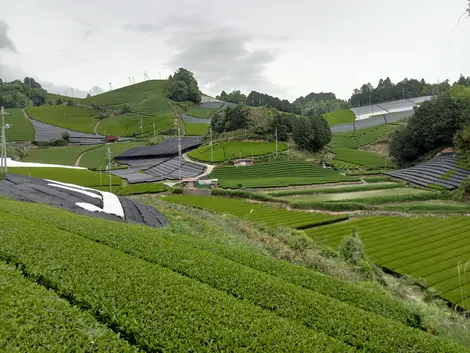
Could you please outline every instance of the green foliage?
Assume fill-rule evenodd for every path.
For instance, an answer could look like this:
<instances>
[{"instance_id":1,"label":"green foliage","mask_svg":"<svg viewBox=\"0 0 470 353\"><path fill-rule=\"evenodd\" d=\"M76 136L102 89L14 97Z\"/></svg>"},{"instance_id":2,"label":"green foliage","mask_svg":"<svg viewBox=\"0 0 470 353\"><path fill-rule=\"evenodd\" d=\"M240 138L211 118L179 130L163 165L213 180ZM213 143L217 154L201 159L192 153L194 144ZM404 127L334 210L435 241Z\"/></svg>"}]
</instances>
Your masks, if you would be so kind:
<instances>
[{"instance_id":1,"label":"green foliage","mask_svg":"<svg viewBox=\"0 0 470 353\"><path fill-rule=\"evenodd\" d=\"M5 109L5 123L11 126L6 131L6 138L9 143L13 141L17 142L32 141L34 140L34 130L32 125L30 121L24 116L23 112L19 109Z\"/></svg>"},{"instance_id":2,"label":"green foliage","mask_svg":"<svg viewBox=\"0 0 470 353\"><path fill-rule=\"evenodd\" d=\"M69 183L89 187L100 186L100 173L82 169L57 168L41 167L27 168L29 167L8 167L8 173L17 174L27 176L44 179L48 179L65 183ZM112 185L116 185L118 186L122 183L119 177L112 175ZM103 185L109 185L109 175L103 175Z\"/></svg>"},{"instance_id":3,"label":"green foliage","mask_svg":"<svg viewBox=\"0 0 470 353\"><path fill-rule=\"evenodd\" d=\"M267 94L262 93L255 91L251 91L249 95L247 96L246 100L246 104L255 107L263 107L274 108L280 111L285 112L294 112L294 107L288 100L284 99L279 99L278 97L274 97Z\"/></svg>"},{"instance_id":4,"label":"green foliage","mask_svg":"<svg viewBox=\"0 0 470 353\"><path fill-rule=\"evenodd\" d=\"M319 151L331 141L332 136L331 131L326 120L319 116L310 116L308 117L301 117L294 121L292 131L292 137L299 148L314 152Z\"/></svg>"},{"instance_id":5,"label":"green foliage","mask_svg":"<svg viewBox=\"0 0 470 353\"><path fill-rule=\"evenodd\" d=\"M465 155L466 154L470 151L470 126L465 126L465 127L457 132L453 138L453 143L456 149Z\"/></svg>"},{"instance_id":6,"label":"green foliage","mask_svg":"<svg viewBox=\"0 0 470 353\"><path fill-rule=\"evenodd\" d=\"M379 190L400 188L404 188L404 184L400 183L386 183L382 184L360 184L356 185L322 188L296 189L271 192L267 193L271 196L276 197L281 197L297 195L325 194L337 193L354 192L360 191Z\"/></svg>"},{"instance_id":7,"label":"green foliage","mask_svg":"<svg viewBox=\"0 0 470 353\"><path fill-rule=\"evenodd\" d=\"M202 108L196 107L198 108L193 108L188 110L186 114L190 116L203 119L207 119L211 117L218 109L212 108Z\"/></svg>"},{"instance_id":8,"label":"green foliage","mask_svg":"<svg viewBox=\"0 0 470 353\"><path fill-rule=\"evenodd\" d=\"M280 226L303 229L331 223L346 219L348 215L334 216L316 214L312 214L296 211L290 211L282 209L249 202L243 200L215 197L210 197L186 195L180 195L176 196L169 196L164 199L167 201L178 203L213 211L219 213L227 213L250 221L263 223L270 227L275 227Z\"/></svg>"},{"instance_id":9,"label":"green foliage","mask_svg":"<svg viewBox=\"0 0 470 353\"><path fill-rule=\"evenodd\" d=\"M252 188L261 187L281 187L299 185L331 183L346 181L356 181L360 179L356 178L343 176L331 169L322 167L311 162L299 161L274 161L270 162L260 162L248 167L222 166L216 167L209 177L219 179L219 185L224 188L238 188L240 183L244 187Z\"/></svg>"},{"instance_id":10,"label":"green foliage","mask_svg":"<svg viewBox=\"0 0 470 353\"><path fill-rule=\"evenodd\" d=\"M99 111L80 107L73 107L66 105L60 105L58 106L47 106L27 108L27 113L31 118L53 125L72 130L88 133L94 133L94 127L97 121L95 115L99 113Z\"/></svg>"},{"instance_id":11,"label":"green foliage","mask_svg":"<svg viewBox=\"0 0 470 353\"><path fill-rule=\"evenodd\" d=\"M0 106L3 106L7 109L16 108L23 108L29 105L33 105L38 106L46 103L47 92L32 78L25 77L24 82L17 80L10 82L5 82L1 81L0 88Z\"/></svg>"},{"instance_id":12,"label":"green foliage","mask_svg":"<svg viewBox=\"0 0 470 353\"><path fill-rule=\"evenodd\" d=\"M424 79L419 80L415 79L405 79L395 84L387 77L385 80L381 79L375 88L369 83L363 84L360 89L355 89L349 101L353 107L361 106L396 100L406 99L421 96L433 95L437 92L442 93L448 91L450 88L449 80L445 80L440 83L439 86L426 83Z\"/></svg>"},{"instance_id":13,"label":"green foliage","mask_svg":"<svg viewBox=\"0 0 470 353\"><path fill-rule=\"evenodd\" d=\"M353 227L351 236L347 236L343 239L339 248L339 252L341 257L346 260L356 265L358 264L360 260L364 259L364 246L357 232L357 229Z\"/></svg>"},{"instance_id":14,"label":"green foliage","mask_svg":"<svg viewBox=\"0 0 470 353\"><path fill-rule=\"evenodd\" d=\"M32 149L28 150L27 155L23 160L25 162L30 162L50 164L56 164L61 165L74 166L75 162L81 153L85 152L101 145L86 145L84 146L51 147L50 148Z\"/></svg>"},{"instance_id":15,"label":"green foliage","mask_svg":"<svg viewBox=\"0 0 470 353\"><path fill-rule=\"evenodd\" d=\"M137 352L137 349L118 337L115 333L104 325L98 323L93 316L78 309L45 288L23 277L20 271L16 270L14 266L0 262L0 320L2 324L0 328L0 346L4 352L59 352L70 351L91 352Z\"/></svg>"},{"instance_id":16,"label":"green foliage","mask_svg":"<svg viewBox=\"0 0 470 353\"><path fill-rule=\"evenodd\" d=\"M116 192L114 192L118 195L129 195L150 194L163 192L168 190L168 189L164 184L160 183L144 183L142 184L137 184L127 185L122 187Z\"/></svg>"},{"instance_id":17,"label":"green foliage","mask_svg":"<svg viewBox=\"0 0 470 353\"><path fill-rule=\"evenodd\" d=\"M220 95L216 96L216 99L221 100L225 102L229 102L237 104L241 103L246 104L247 104L247 99L246 95L240 92L240 90L235 90L228 94L224 91L222 91Z\"/></svg>"},{"instance_id":18,"label":"green foliage","mask_svg":"<svg viewBox=\"0 0 470 353\"><path fill-rule=\"evenodd\" d=\"M293 103L296 114L305 114L309 112L315 112L319 114L328 114L331 112L339 110L344 110L350 108L350 104L347 102L340 99L337 99L335 94L331 92L327 92L315 93L312 92L306 96L297 98ZM354 117L350 122L354 121Z\"/></svg>"},{"instance_id":19,"label":"green foliage","mask_svg":"<svg viewBox=\"0 0 470 353\"><path fill-rule=\"evenodd\" d=\"M101 121L98 127L98 132L103 135L113 135L127 137L131 137L135 135L140 137L143 131L144 136L153 135L153 126L155 126L156 133L161 133L173 127L173 115L170 111L166 113L161 113L155 116L150 116L131 114L112 116ZM142 131L141 128L141 120L142 122Z\"/></svg>"},{"instance_id":20,"label":"green foliage","mask_svg":"<svg viewBox=\"0 0 470 353\"><path fill-rule=\"evenodd\" d=\"M68 141L69 141L70 137L70 134L66 131L64 131L61 136L63 140Z\"/></svg>"},{"instance_id":21,"label":"green foliage","mask_svg":"<svg viewBox=\"0 0 470 353\"><path fill-rule=\"evenodd\" d=\"M217 196L233 198L238 198L254 200L270 202L272 201L277 202L279 201L265 194L259 193L243 190L231 190L217 189L213 189L211 195L213 196Z\"/></svg>"},{"instance_id":22,"label":"green foliage","mask_svg":"<svg viewBox=\"0 0 470 353\"><path fill-rule=\"evenodd\" d=\"M454 134L467 123L470 110L470 100L457 100L453 99L447 94L442 94L437 98L423 103L420 107L416 109L414 115L410 117L407 125L398 127L392 136L390 147L390 154L400 166L407 166L428 153L439 148L452 145Z\"/></svg>"},{"instance_id":23,"label":"green foliage","mask_svg":"<svg viewBox=\"0 0 470 353\"><path fill-rule=\"evenodd\" d=\"M214 143L213 148L212 146L213 152L214 162L221 162L240 158L265 155L275 152L275 142L252 142L230 141L228 142L222 142ZM211 162L211 150L210 146L202 146L188 153L189 157L200 161ZM278 151L283 151L287 149L287 144L283 143L278 143Z\"/></svg>"},{"instance_id":24,"label":"green foliage","mask_svg":"<svg viewBox=\"0 0 470 353\"><path fill-rule=\"evenodd\" d=\"M334 150L335 154L335 160L351 163L357 164L369 168L394 168L395 164L387 158L375 153L359 150L337 148Z\"/></svg>"},{"instance_id":25,"label":"green foliage","mask_svg":"<svg viewBox=\"0 0 470 353\"><path fill-rule=\"evenodd\" d=\"M440 176L440 179L446 180L450 180L453 176L455 174L455 170L453 169L448 170L445 174L444 174Z\"/></svg>"},{"instance_id":26,"label":"green foliage","mask_svg":"<svg viewBox=\"0 0 470 353\"><path fill-rule=\"evenodd\" d=\"M355 120L355 116L353 112L349 109L342 109L344 110L339 110L329 113L325 114L324 117L327 121L330 126L341 124L353 123Z\"/></svg>"},{"instance_id":27,"label":"green foliage","mask_svg":"<svg viewBox=\"0 0 470 353\"><path fill-rule=\"evenodd\" d=\"M201 136L206 134L210 125L205 123L199 123L187 122L185 121L184 123L185 135L190 136Z\"/></svg>"},{"instance_id":28,"label":"green foliage","mask_svg":"<svg viewBox=\"0 0 470 353\"><path fill-rule=\"evenodd\" d=\"M195 78L193 73L183 68L179 68L175 73L172 78L168 87L167 97L171 99L178 102L185 101L191 101L195 103L199 104L201 100L201 94L199 90L198 84Z\"/></svg>"},{"instance_id":29,"label":"green foliage","mask_svg":"<svg viewBox=\"0 0 470 353\"><path fill-rule=\"evenodd\" d=\"M389 176L383 175L385 176L376 176L364 177L363 180L364 181L368 183L377 183L390 181L392 178Z\"/></svg>"},{"instance_id":30,"label":"green foliage","mask_svg":"<svg viewBox=\"0 0 470 353\"><path fill-rule=\"evenodd\" d=\"M465 309L470 309L470 300L462 300L461 293L469 289L468 278L469 274L462 271L460 277L457 268L458 262L465 263L468 259L470 252L468 245L468 233L470 229L470 220L466 217L398 217L383 216L379 217L368 217L350 222L346 224L331 225L306 232L328 246L338 246L345 234L354 226L359 230L368 258L375 263L399 274L403 275L407 274L412 278L421 278L425 280L426 286L432 287L437 290L441 297Z\"/></svg>"},{"instance_id":31,"label":"green foliage","mask_svg":"<svg viewBox=\"0 0 470 353\"><path fill-rule=\"evenodd\" d=\"M45 223L39 223L17 216L11 215L0 220L1 228L10 230L0 235L2 253L28 269L28 275L34 278L41 278L43 282L63 293L83 308L92 312L109 326L115 328L128 340L145 351L175 351L206 350L209 346L216 351L232 351L239 347L248 347L253 351L261 351L268 347L270 351L288 352L346 352L354 350L323 333L317 333L301 324L283 319L248 302L237 299L198 281L151 262L153 258L144 253L145 260L128 255L123 252ZM406 327L402 334L419 347L417 334ZM433 339L432 344L445 344ZM120 248L133 245L126 244L116 246ZM146 247L143 242L141 249Z\"/></svg>"},{"instance_id":32,"label":"green foliage","mask_svg":"<svg viewBox=\"0 0 470 353\"><path fill-rule=\"evenodd\" d=\"M248 127L248 119L250 111L244 104L239 104L235 107L228 107L222 111L217 112L212 119L211 125L213 132L221 134L220 133L244 129Z\"/></svg>"}]
</instances>

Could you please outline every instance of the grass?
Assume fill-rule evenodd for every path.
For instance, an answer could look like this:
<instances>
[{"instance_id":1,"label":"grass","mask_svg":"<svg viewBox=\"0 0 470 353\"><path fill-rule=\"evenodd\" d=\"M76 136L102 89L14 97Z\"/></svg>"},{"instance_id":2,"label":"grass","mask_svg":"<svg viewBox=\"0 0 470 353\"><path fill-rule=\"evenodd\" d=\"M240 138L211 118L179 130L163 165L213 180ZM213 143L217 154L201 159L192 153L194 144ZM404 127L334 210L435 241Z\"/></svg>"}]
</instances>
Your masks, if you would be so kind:
<instances>
[{"instance_id":1,"label":"grass","mask_svg":"<svg viewBox=\"0 0 470 353\"><path fill-rule=\"evenodd\" d=\"M168 189L164 184L160 183L142 183L144 184L139 184L127 185L122 187L116 192L114 192L118 195L129 195L150 194L163 192L168 190Z\"/></svg>"},{"instance_id":2,"label":"grass","mask_svg":"<svg viewBox=\"0 0 470 353\"><path fill-rule=\"evenodd\" d=\"M83 146L76 146L56 147L44 148L32 149L28 150L27 155L22 161L25 162L30 162L50 164L56 164L63 165L74 166L76 159L84 152L100 146L101 145L87 145Z\"/></svg>"},{"instance_id":3,"label":"grass","mask_svg":"<svg viewBox=\"0 0 470 353\"><path fill-rule=\"evenodd\" d=\"M16 174L44 179L48 179L66 183L76 184L82 186L92 187L101 185L100 177L100 173L87 170L63 168L47 168L37 167L33 168L21 167L12 167L8 168L8 173ZM112 175L112 184L117 186L121 185L121 180L119 177ZM102 181L103 179L103 185L109 185L109 176L103 174Z\"/></svg>"},{"instance_id":4,"label":"grass","mask_svg":"<svg viewBox=\"0 0 470 353\"><path fill-rule=\"evenodd\" d=\"M80 162L80 166L82 167L98 169L101 167L105 168L107 164L107 158L108 147L112 153L112 158L134 147L139 146L145 145L145 141L139 141L137 142L128 142L107 144L89 151L83 155Z\"/></svg>"},{"instance_id":5,"label":"grass","mask_svg":"<svg viewBox=\"0 0 470 353\"><path fill-rule=\"evenodd\" d=\"M260 156L275 153L276 149L276 145L275 142L253 142L232 141L228 142L218 142L213 145L213 154L214 162L222 162L234 159L255 156ZM188 153L189 157L199 161L210 162L211 160L211 150L210 146L202 146ZM287 143L278 143L278 152L287 150Z\"/></svg>"},{"instance_id":6,"label":"grass","mask_svg":"<svg viewBox=\"0 0 470 353\"><path fill-rule=\"evenodd\" d=\"M384 209L385 208L389 210L396 211L412 213L436 213L441 214L464 213L470 213L470 205L462 202L458 202L450 200L429 200L431 201L412 202L389 204L384 205Z\"/></svg>"},{"instance_id":7,"label":"grass","mask_svg":"<svg viewBox=\"0 0 470 353\"><path fill-rule=\"evenodd\" d=\"M335 160L351 163L357 164L363 166L367 168L375 169L380 168L395 168L396 166L391 160L380 155L373 153L365 151L358 150L337 148L334 152L335 152Z\"/></svg>"},{"instance_id":8,"label":"grass","mask_svg":"<svg viewBox=\"0 0 470 353\"><path fill-rule=\"evenodd\" d=\"M349 109L344 109L346 110L340 110L325 114L324 117L328 122L330 126L334 125L352 123L355 121L355 116L353 112Z\"/></svg>"},{"instance_id":9,"label":"grass","mask_svg":"<svg viewBox=\"0 0 470 353\"><path fill-rule=\"evenodd\" d=\"M166 231L82 217L46 207L42 212L36 211L43 206L9 202L0 206L8 215L0 218L0 227L6 231L1 233L0 249L3 256L7 256L19 267L28 269L28 276L50 286L71 298L80 298L78 304L84 311L93 313L108 326L121 333L122 337L146 351L187 351L189 346L194 350L207 350L207 345L216 345L214 352L223 347L228 351L235 351L239 346L250 347L250 351L291 352L348 352L357 349L379 352L459 352L462 348L404 324L419 324L411 311L383 295L319 275L312 271L264 256L237 250ZM159 312L164 307L165 316Z\"/></svg>"},{"instance_id":10,"label":"grass","mask_svg":"<svg viewBox=\"0 0 470 353\"><path fill-rule=\"evenodd\" d=\"M27 112L30 118L46 123L63 128L87 133L94 134L94 126L98 120L94 116L100 112L98 111L80 107L63 105L54 106L44 106L27 108Z\"/></svg>"},{"instance_id":11,"label":"grass","mask_svg":"<svg viewBox=\"0 0 470 353\"><path fill-rule=\"evenodd\" d=\"M445 180L450 180L453 176L455 174L455 170L453 169L448 170L445 174L443 174L440 178L440 179Z\"/></svg>"},{"instance_id":12,"label":"grass","mask_svg":"<svg viewBox=\"0 0 470 353\"><path fill-rule=\"evenodd\" d=\"M354 137L358 143L362 146L372 144L382 139L386 136L393 130L397 127L395 125L387 124L381 125L367 128L359 129L354 133Z\"/></svg>"},{"instance_id":13,"label":"grass","mask_svg":"<svg viewBox=\"0 0 470 353\"><path fill-rule=\"evenodd\" d=\"M281 191L269 192L267 194L274 197L279 197L299 195L326 194L336 193L355 192L361 191L380 190L388 189L403 188L405 184L399 183L379 183L375 184L363 184L344 186L333 186L325 188L317 187L316 188L300 189L285 190Z\"/></svg>"},{"instance_id":14,"label":"grass","mask_svg":"<svg viewBox=\"0 0 470 353\"><path fill-rule=\"evenodd\" d=\"M153 132L153 127L155 124L155 129L157 133L173 128L173 116L172 111L155 116L148 116L135 114L117 115L102 120L98 126L98 132L102 135L113 135L127 137L135 136L140 137L142 133L146 135ZM141 129L141 120L142 122L142 131Z\"/></svg>"},{"instance_id":15,"label":"grass","mask_svg":"<svg viewBox=\"0 0 470 353\"><path fill-rule=\"evenodd\" d=\"M128 105L132 112L139 114L154 115L161 115L161 113L166 113L173 112L166 98L166 91L168 84L168 80L149 80L143 82L121 88L100 94L83 100L83 104L94 104L100 106L105 106L118 109L125 104Z\"/></svg>"},{"instance_id":16,"label":"grass","mask_svg":"<svg viewBox=\"0 0 470 353\"><path fill-rule=\"evenodd\" d=\"M470 219L466 217L451 217L447 218L429 217L408 218L404 217L368 217L345 224L333 225L307 231L307 234L327 245L335 247L339 245L344 236L351 232L351 227L356 227L365 246L365 251L368 257L377 264L402 275L408 275L416 279L424 279L425 286L434 288L441 297L458 306L465 309L470 309L470 273L463 268L459 277L458 264L465 263L470 257L470 247L468 240L470 233Z\"/></svg>"},{"instance_id":17,"label":"grass","mask_svg":"<svg viewBox=\"0 0 470 353\"><path fill-rule=\"evenodd\" d=\"M280 226L294 228L303 229L339 221L349 218L346 216L334 216L324 215L295 211L290 211L283 209L272 207L237 199L213 197L182 195L174 195L164 198L167 201L184 204L216 212L229 214L251 221L265 224L270 227L276 227Z\"/></svg>"},{"instance_id":18,"label":"grass","mask_svg":"<svg viewBox=\"0 0 470 353\"><path fill-rule=\"evenodd\" d=\"M210 118L218 109L212 108L192 108L191 110L190 108L186 114L197 118L206 119Z\"/></svg>"},{"instance_id":19,"label":"grass","mask_svg":"<svg viewBox=\"0 0 470 353\"><path fill-rule=\"evenodd\" d=\"M6 129L6 138L7 142L17 142L34 141L34 131L33 127L31 123L24 115L21 109L6 109L5 119L5 123L11 125L9 129Z\"/></svg>"},{"instance_id":20,"label":"grass","mask_svg":"<svg viewBox=\"0 0 470 353\"><path fill-rule=\"evenodd\" d=\"M200 123L184 122L185 134L185 135L190 136L201 136L206 134L210 125L205 123Z\"/></svg>"},{"instance_id":21,"label":"grass","mask_svg":"<svg viewBox=\"0 0 470 353\"><path fill-rule=\"evenodd\" d=\"M351 181L358 181L360 178L343 176L331 169L322 167L311 162L299 161L273 161L256 163L252 166L248 167L222 166L216 167L210 175L210 177L219 179L219 185L224 188L238 188L240 184L244 187L252 188L271 187L281 187L299 185L331 183Z\"/></svg>"},{"instance_id":22,"label":"grass","mask_svg":"<svg viewBox=\"0 0 470 353\"><path fill-rule=\"evenodd\" d=\"M402 195L408 195L406 196L425 194L431 193L435 196L435 193L417 189L408 188L400 187L402 188L382 189L374 190L354 191L333 193L317 194L305 195L305 194L283 197L283 199L293 202L324 202L326 201L331 202L335 201L360 200L355 202L369 203L363 201L374 198L400 197Z\"/></svg>"}]
</instances>

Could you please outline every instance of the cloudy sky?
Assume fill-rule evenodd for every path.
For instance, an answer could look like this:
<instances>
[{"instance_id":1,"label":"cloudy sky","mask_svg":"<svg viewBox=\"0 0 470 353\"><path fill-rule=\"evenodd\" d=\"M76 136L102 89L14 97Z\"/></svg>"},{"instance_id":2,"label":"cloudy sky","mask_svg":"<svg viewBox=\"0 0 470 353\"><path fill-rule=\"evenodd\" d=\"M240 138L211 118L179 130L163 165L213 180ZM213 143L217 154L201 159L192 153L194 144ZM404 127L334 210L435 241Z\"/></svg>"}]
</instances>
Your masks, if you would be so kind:
<instances>
[{"instance_id":1,"label":"cloudy sky","mask_svg":"<svg viewBox=\"0 0 470 353\"><path fill-rule=\"evenodd\" d=\"M332 91L342 98L349 98L353 89L369 81L375 86L380 78L388 76L395 82L406 77L423 78L434 83L438 78L456 80L460 73L470 76L470 18L463 16L457 24L467 5L467 0L293 0L287 1L265 0L240 0L234 3L212 0L199 1L181 0L166 1L136 0L123 2L106 0L14 0L0 12L0 77L7 80L31 75L52 92L68 93L72 87L83 94L94 86L117 88L128 84L130 76L142 82L145 69L150 78L166 77L181 66L194 72L204 92L215 95L223 89L227 91L238 89L247 92L253 89L292 100L309 92Z\"/></svg>"}]
</instances>

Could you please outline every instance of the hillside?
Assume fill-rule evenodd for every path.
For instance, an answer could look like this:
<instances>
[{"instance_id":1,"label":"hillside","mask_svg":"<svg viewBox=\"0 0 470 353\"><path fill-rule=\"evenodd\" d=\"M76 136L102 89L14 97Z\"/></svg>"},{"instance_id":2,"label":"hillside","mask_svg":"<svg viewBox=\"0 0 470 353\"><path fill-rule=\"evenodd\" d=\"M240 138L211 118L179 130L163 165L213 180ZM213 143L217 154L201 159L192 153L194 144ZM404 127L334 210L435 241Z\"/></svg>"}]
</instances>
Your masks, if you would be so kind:
<instances>
[{"instance_id":1,"label":"hillside","mask_svg":"<svg viewBox=\"0 0 470 353\"><path fill-rule=\"evenodd\" d=\"M81 342L83 326L103 327L102 334L94 337L95 344L104 347L112 335L120 334L121 339L111 341L102 351L138 349L146 351L169 350L183 351L204 349L208 351L235 350L239 347L246 347L251 351L290 352L351 352L357 349L379 352L464 352L464 348L420 329L422 323L417 312L381 291L371 291L361 286L320 274L307 268L269 256L256 242L247 241L215 218L203 213L197 215L183 208L163 207L164 213L172 217L168 229L157 229L81 216L41 205L2 200L0 216L1 260L17 266L17 270L2 264L0 283L15 283L20 288L35 287L29 296L37 296L31 301L20 296L10 311L16 322L32 322L27 312L41 312L43 298L53 298L68 310L54 309L81 321L81 325L65 326L53 335L49 333L57 321L45 320L36 329L30 344L35 348L44 345L55 345L67 334L73 344ZM1 338L7 338L18 326L6 326L0 333ZM17 278L16 282L8 282L7 276ZM93 343L83 342L84 350ZM3 298L12 293L0 291ZM60 294L67 302L57 301ZM10 346L17 346L16 340Z\"/></svg>"}]
</instances>

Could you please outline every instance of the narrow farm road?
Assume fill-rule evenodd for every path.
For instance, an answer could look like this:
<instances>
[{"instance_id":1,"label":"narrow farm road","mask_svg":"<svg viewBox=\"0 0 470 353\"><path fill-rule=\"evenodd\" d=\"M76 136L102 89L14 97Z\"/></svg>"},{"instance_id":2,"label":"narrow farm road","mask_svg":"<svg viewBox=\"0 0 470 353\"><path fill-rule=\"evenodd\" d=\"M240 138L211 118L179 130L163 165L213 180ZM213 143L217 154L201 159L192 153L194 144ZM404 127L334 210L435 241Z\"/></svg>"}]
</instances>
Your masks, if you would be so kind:
<instances>
[{"instance_id":1,"label":"narrow farm road","mask_svg":"<svg viewBox=\"0 0 470 353\"><path fill-rule=\"evenodd\" d=\"M182 156L184 160L189 162L205 166L206 169L204 173L198 176L198 178L200 178L208 175L212 172L215 167L214 165L207 164L192 160L188 157L187 153L184 153Z\"/></svg>"},{"instance_id":2,"label":"narrow farm road","mask_svg":"<svg viewBox=\"0 0 470 353\"><path fill-rule=\"evenodd\" d=\"M101 121L102 120L98 120L94 127L94 134L99 136L100 134L98 132L98 127Z\"/></svg>"},{"instance_id":3,"label":"narrow farm road","mask_svg":"<svg viewBox=\"0 0 470 353\"><path fill-rule=\"evenodd\" d=\"M85 151L81 153L77 158L74 164L75 167L80 167L80 161L83 155L87 152L89 151Z\"/></svg>"}]
</instances>

